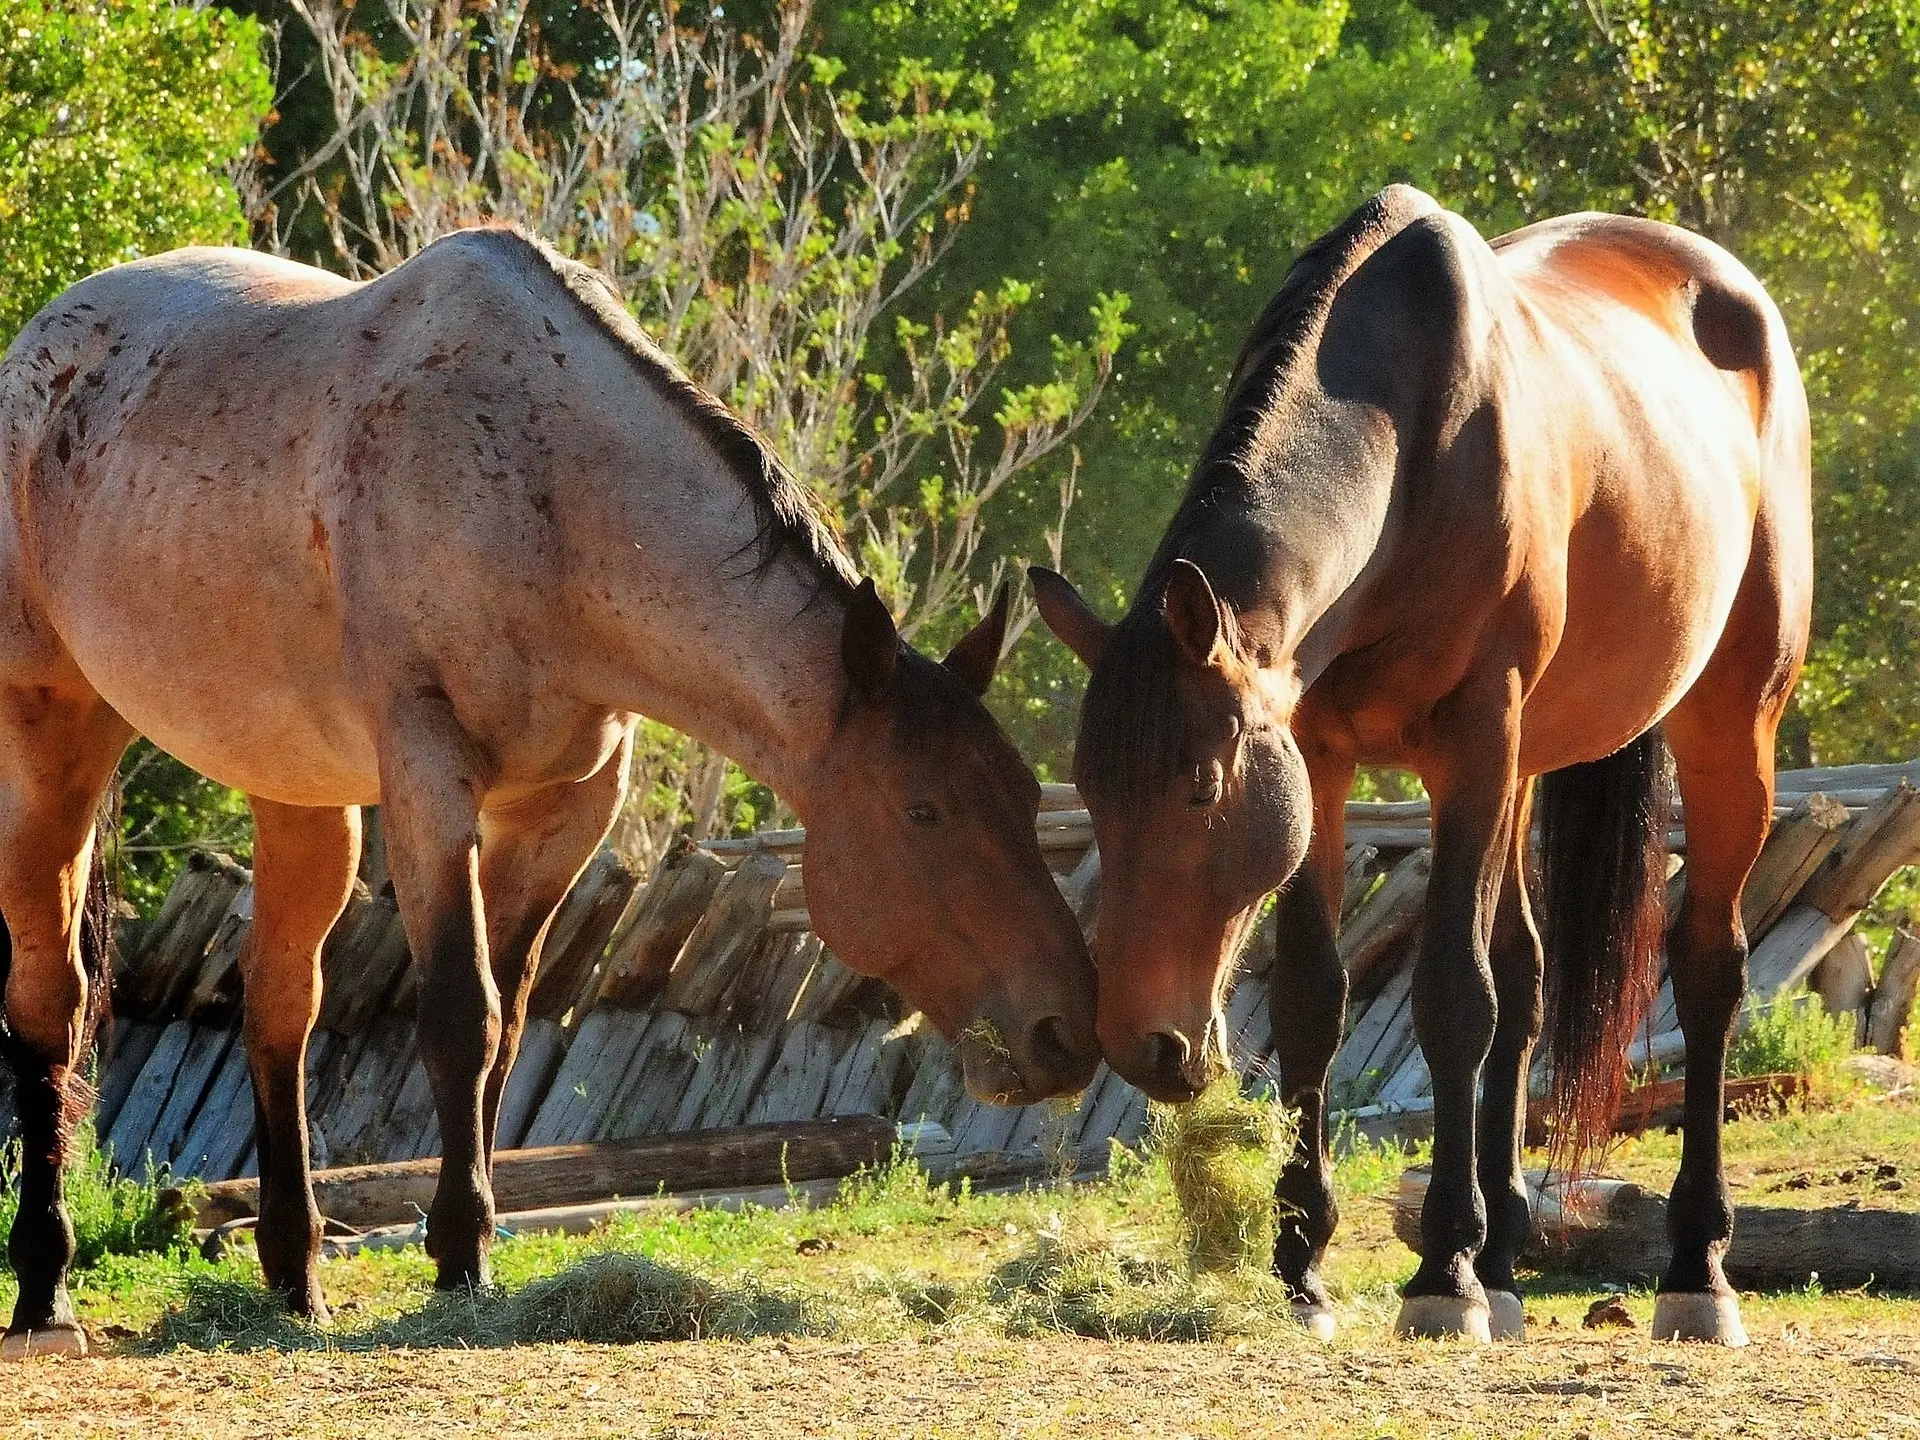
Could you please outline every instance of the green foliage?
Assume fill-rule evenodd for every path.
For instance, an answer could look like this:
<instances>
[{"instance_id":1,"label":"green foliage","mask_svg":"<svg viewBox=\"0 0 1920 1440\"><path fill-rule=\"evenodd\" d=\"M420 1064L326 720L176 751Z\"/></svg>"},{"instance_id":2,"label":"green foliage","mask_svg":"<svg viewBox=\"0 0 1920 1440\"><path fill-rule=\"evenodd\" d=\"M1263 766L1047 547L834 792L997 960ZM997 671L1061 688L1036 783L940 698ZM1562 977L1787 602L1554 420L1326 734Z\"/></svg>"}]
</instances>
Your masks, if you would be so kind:
<instances>
[{"instance_id":1,"label":"green foliage","mask_svg":"<svg viewBox=\"0 0 1920 1440\"><path fill-rule=\"evenodd\" d=\"M1749 999L1745 1023L1728 1051L1727 1074L1731 1076L1790 1074L1813 1076L1827 1075L1854 1049L1855 1021L1848 1015L1830 1015L1813 996L1802 994L1761 1002L1757 997Z\"/></svg>"},{"instance_id":2,"label":"green foliage","mask_svg":"<svg viewBox=\"0 0 1920 1440\"><path fill-rule=\"evenodd\" d=\"M154 914L191 853L196 850L219 850L248 861L252 845L252 819L243 793L213 783L142 739L130 749L121 766L120 884L123 896L144 915Z\"/></svg>"},{"instance_id":3,"label":"green foliage","mask_svg":"<svg viewBox=\"0 0 1920 1440\"><path fill-rule=\"evenodd\" d=\"M226 172L248 155L273 97L257 24L216 8L195 8L159 0L0 0L0 85L6 93L5 119L0 120L0 245L7 258L0 276L0 332L9 335L59 291L96 269L187 242L240 243L246 234L239 201Z\"/></svg>"},{"instance_id":4,"label":"green foliage","mask_svg":"<svg viewBox=\"0 0 1920 1440\"><path fill-rule=\"evenodd\" d=\"M100 1148L91 1123L76 1127L65 1175L65 1198L76 1236L75 1268L88 1271L112 1256L184 1254L196 1212L184 1193L155 1179L134 1180L114 1176L108 1154ZM5 1183L0 1185L0 1234L9 1233L18 1207L19 1141L0 1152L0 1166ZM4 1251L0 1251L0 1270L11 1270Z\"/></svg>"}]
</instances>

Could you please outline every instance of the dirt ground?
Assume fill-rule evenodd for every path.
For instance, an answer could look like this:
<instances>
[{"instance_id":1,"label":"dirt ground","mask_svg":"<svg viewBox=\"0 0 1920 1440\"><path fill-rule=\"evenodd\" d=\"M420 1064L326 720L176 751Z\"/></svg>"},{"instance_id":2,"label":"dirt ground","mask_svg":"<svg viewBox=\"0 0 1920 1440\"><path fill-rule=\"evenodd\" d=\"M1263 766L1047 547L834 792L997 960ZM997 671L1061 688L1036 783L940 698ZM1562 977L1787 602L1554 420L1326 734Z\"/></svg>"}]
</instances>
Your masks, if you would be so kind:
<instances>
[{"instance_id":1,"label":"dirt ground","mask_svg":"<svg viewBox=\"0 0 1920 1440\"><path fill-rule=\"evenodd\" d=\"M1392 1342L1371 1326L1325 1349L1289 1344L1163 1345L1085 1341L716 1342L639 1347L558 1346L463 1352L166 1356L36 1364L7 1377L0 1418L7 1435L176 1437L482 1435L702 1437L797 1436L1053 1437L1058 1436L1395 1436L1604 1437L1621 1436L1886 1437L1920 1435L1920 1324L1815 1327L1755 1313L1755 1343L1743 1353L1649 1345L1644 1337L1578 1332L1488 1349Z\"/></svg>"},{"instance_id":2,"label":"dirt ground","mask_svg":"<svg viewBox=\"0 0 1920 1440\"><path fill-rule=\"evenodd\" d=\"M1317 1345L1283 1320L1237 1338L1185 1343L1094 1340L1066 1334L1011 1340L984 1309L968 1320L926 1324L900 1302L909 1282L975 1285L1060 1225L1130 1244L1166 1244L1167 1195L1154 1178L1026 1196L961 1198L893 1191L817 1211L690 1214L592 1241L535 1238L502 1245L496 1265L509 1289L564 1269L596 1242L687 1265L715 1264L843 1306L831 1334L612 1346L580 1343L420 1349L355 1346L352 1326L420 1311L429 1271L418 1251L326 1262L322 1274L336 1305L338 1349L158 1349L156 1322L200 1274L254 1284L251 1261L139 1260L81 1283L75 1297L103 1352L89 1361L38 1360L0 1371L0 1437L346 1437L507 1435L672 1437L1155 1437L1612 1437L1617 1436L1920 1437L1920 1298L1798 1290L1742 1298L1753 1345L1741 1352L1650 1343L1648 1277L1543 1276L1530 1283L1528 1340L1485 1348L1392 1339L1395 1289L1413 1263L1391 1233L1391 1199L1402 1160L1378 1155L1342 1165L1343 1222L1329 1271L1343 1330L1332 1346ZM1728 1130L1730 1172L1745 1204L1920 1206L1920 1106L1911 1101L1737 1123ZM1608 1168L1663 1189L1677 1157L1677 1137L1651 1135L1623 1146ZM1633 1328L1586 1331L1581 1318L1609 1293L1620 1293Z\"/></svg>"}]
</instances>

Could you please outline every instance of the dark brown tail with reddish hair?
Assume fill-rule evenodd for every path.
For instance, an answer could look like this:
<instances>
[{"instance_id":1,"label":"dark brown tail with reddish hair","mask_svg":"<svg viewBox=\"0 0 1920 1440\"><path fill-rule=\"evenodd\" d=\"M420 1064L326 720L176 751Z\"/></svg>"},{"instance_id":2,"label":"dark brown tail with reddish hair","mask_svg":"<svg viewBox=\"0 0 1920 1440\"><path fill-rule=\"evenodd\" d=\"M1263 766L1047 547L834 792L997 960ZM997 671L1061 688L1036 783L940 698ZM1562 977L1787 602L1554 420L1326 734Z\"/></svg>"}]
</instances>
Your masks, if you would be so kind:
<instances>
[{"instance_id":1,"label":"dark brown tail with reddish hair","mask_svg":"<svg viewBox=\"0 0 1920 1440\"><path fill-rule=\"evenodd\" d=\"M1605 759L1551 773L1540 781L1539 908L1545 952L1546 1030L1553 1072L1551 1157L1555 1168L1577 1176L1587 1156L1608 1138L1624 1089L1627 1050L1655 995L1664 936L1668 826L1671 822L1671 782L1664 737L1656 728Z\"/></svg>"}]
</instances>

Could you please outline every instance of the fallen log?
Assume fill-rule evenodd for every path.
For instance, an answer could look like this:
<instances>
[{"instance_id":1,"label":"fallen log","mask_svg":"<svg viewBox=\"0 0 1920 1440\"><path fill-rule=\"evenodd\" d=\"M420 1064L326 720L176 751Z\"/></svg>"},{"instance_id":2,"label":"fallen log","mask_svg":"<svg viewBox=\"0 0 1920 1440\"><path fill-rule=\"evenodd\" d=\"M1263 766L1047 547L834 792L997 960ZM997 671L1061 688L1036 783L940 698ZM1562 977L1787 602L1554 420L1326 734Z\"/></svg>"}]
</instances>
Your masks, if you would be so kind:
<instances>
[{"instance_id":1,"label":"fallen log","mask_svg":"<svg viewBox=\"0 0 1920 1440\"><path fill-rule=\"evenodd\" d=\"M1827 1289L1872 1286L1885 1290L1920 1289L1920 1213L1847 1207L1815 1209L1737 1206L1732 1244L1724 1262L1729 1281L1743 1289L1798 1289L1814 1278ZM1526 1253L1527 1263L1559 1271L1621 1279L1656 1278L1664 1272L1670 1254L1665 1201L1624 1180L1587 1179L1568 1190L1556 1184L1542 1190L1540 1173L1529 1172L1527 1180L1535 1211L1535 1231ZM1396 1233L1416 1254L1420 1253L1420 1211L1430 1176L1423 1170L1406 1171L1393 1215Z\"/></svg>"},{"instance_id":2,"label":"fallen log","mask_svg":"<svg viewBox=\"0 0 1920 1440\"><path fill-rule=\"evenodd\" d=\"M763 1125L496 1153L493 1175L496 1209L511 1212L598 1202L617 1197L644 1197L660 1191L733 1190L848 1175L887 1160L895 1143L895 1124L875 1116L850 1116L788 1124ZM438 1159L317 1171L313 1177L316 1199L322 1214L358 1229L407 1222L431 1206L438 1176ZM198 1205L198 1226L210 1228L257 1212L258 1180L244 1179L210 1184Z\"/></svg>"},{"instance_id":3,"label":"fallen log","mask_svg":"<svg viewBox=\"0 0 1920 1440\"><path fill-rule=\"evenodd\" d=\"M1741 893L1743 923L1750 937L1764 934L1836 846L1848 819L1846 808L1818 793L1803 798L1790 814L1773 827Z\"/></svg>"}]
</instances>

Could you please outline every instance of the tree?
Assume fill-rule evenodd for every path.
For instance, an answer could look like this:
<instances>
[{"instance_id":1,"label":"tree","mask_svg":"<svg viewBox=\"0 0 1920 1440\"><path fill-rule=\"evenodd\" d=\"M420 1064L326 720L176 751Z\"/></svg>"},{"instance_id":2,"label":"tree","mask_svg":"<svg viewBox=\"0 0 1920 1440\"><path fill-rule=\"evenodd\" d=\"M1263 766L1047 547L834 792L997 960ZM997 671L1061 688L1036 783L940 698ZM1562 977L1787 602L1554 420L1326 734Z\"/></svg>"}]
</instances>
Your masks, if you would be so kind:
<instances>
[{"instance_id":1,"label":"tree","mask_svg":"<svg viewBox=\"0 0 1920 1440\"><path fill-rule=\"evenodd\" d=\"M1403 0L1039 0L853 0L827 10L826 48L846 56L856 77L876 72L902 53L991 73L1002 101L992 163L983 170L972 221L932 286L942 296L970 292L1011 253L1028 258L1044 295L1019 322L1042 334L1061 327L1099 292L1127 291L1138 332L1096 416L1076 439L1080 494L1064 550L1075 579L1111 609L1123 604L1172 513L1217 414L1223 380L1248 329L1302 247L1388 182L1408 179L1488 222L1515 214L1492 206L1486 143L1498 126L1474 69L1475 25L1443 26ZM1026 750L1062 773L1070 756L1083 672L1052 640L1021 647L995 696ZM997 522L1030 552L1052 519L1050 497L1059 472L1041 466L999 498Z\"/></svg>"},{"instance_id":2,"label":"tree","mask_svg":"<svg viewBox=\"0 0 1920 1440\"><path fill-rule=\"evenodd\" d=\"M253 192L266 242L285 252L317 232L325 237L315 258L355 276L382 272L461 224L511 220L602 271L664 348L771 440L876 580L908 637L976 611L1001 566L982 551L989 508L1011 481L1059 449L1092 412L1128 328L1122 295L1088 295L1077 341L1055 338L1019 384L1005 385L1014 319L1034 290L997 272L929 314L910 305L970 218L975 173L993 133L989 83L963 69L905 58L850 86L839 64L804 47L809 11L803 0L777 5L763 34L742 32L653 0L605 0L574 12L573 43L589 15L601 29L584 62L561 57L544 40L543 11L525 1L387 0L375 23L328 0L288 0L309 36L333 121L323 140ZM771 806L729 775L721 759L650 728L638 792L659 808L628 832L643 860L665 824L689 818L700 835L743 814L766 819ZM1072 489L1056 488L1055 530Z\"/></svg>"},{"instance_id":3,"label":"tree","mask_svg":"<svg viewBox=\"0 0 1920 1440\"><path fill-rule=\"evenodd\" d=\"M0 121L0 239L7 261L0 273L0 329L9 336L66 286L100 268L185 243L240 243L247 231L230 175L249 158L272 95L257 24L215 8L189 9L161 0L0 0L0 84L7 105Z\"/></svg>"}]
</instances>

